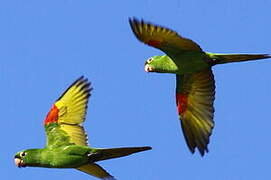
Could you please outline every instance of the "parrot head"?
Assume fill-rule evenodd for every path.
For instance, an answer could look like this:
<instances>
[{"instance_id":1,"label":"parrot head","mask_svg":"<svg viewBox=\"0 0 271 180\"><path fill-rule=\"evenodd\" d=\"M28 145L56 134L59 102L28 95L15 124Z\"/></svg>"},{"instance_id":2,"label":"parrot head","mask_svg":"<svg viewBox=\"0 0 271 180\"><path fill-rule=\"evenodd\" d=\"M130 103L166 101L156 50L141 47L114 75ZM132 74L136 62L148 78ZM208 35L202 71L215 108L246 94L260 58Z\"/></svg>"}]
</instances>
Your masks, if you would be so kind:
<instances>
[{"instance_id":1,"label":"parrot head","mask_svg":"<svg viewBox=\"0 0 271 180\"><path fill-rule=\"evenodd\" d=\"M168 56L162 55L164 56L154 56L148 59L145 63L144 70L147 72L151 72L168 73L174 73L178 71L178 67L177 66L172 59L171 60Z\"/></svg>"},{"instance_id":2,"label":"parrot head","mask_svg":"<svg viewBox=\"0 0 271 180\"><path fill-rule=\"evenodd\" d=\"M39 164L37 160L39 159L40 155L40 149L27 149L29 150L24 150L17 153L16 154L14 158L15 158L14 160L17 167L22 168L20 167L33 166L37 166Z\"/></svg>"}]
</instances>

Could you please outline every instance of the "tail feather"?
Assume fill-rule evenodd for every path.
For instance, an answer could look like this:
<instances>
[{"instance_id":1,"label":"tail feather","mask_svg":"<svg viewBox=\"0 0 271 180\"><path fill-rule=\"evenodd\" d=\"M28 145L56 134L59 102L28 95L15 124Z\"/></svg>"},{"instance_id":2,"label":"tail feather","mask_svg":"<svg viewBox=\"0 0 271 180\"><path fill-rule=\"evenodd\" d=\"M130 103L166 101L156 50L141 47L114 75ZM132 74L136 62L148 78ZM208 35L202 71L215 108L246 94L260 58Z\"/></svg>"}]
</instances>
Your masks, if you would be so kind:
<instances>
[{"instance_id":1,"label":"tail feather","mask_svg":"<svg viewBox=\"0 0 271 180\"><path fill-rule=\"evenodd\" d=\"M97 150L96 152L100 155L97 157L97 161L105 160L115 158L117 158L130 155L134 153L135 153L152 149L151 147L147 146L145 147L129 147L119 148L101 149L95 149Z\"/></svg>"},{"instance_id":2,"label":"tail feather","mask_svg":"<svg viewBox=\"0 0 271 180\"><path fill-rule=\"evenodd\" d=\"M213 65L220 64L235 62L249 61L253 60L257 60L262 59L271 58L271 55L267 54L217 54L207 53L211 59L211 62Z\"/></svg>"}]
</instances>

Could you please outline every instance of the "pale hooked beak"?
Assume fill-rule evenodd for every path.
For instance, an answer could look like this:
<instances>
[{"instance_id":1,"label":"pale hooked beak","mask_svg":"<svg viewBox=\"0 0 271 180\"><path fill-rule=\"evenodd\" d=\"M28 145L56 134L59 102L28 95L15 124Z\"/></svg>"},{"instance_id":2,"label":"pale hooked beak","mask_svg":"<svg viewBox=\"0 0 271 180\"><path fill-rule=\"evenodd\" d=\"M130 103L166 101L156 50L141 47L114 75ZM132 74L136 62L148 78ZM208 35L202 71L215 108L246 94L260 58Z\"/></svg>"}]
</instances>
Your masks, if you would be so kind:
<instances>
[{"instance_id":1,"label":"pale hooked beak","mask_svg":"<svg viewBox=\"0 0 271 180\"><path fill-rule=\"evenodd\" d=\"M144 67L144 70L147 72L152 72L154 70L150 65L146 64Z\"/></svg>"},{"instance_id":2,"label":"pale hooked beak","mask_svg":"<svg viewBox=\"0 0 271 180\"><path fill-rule=\"evenodd\" d=\"M15 158L14 160L17 167L21 168L22 167L26 167L26 165L22 162L24 161L18 158Z\"/></svg>"}]
</instances>

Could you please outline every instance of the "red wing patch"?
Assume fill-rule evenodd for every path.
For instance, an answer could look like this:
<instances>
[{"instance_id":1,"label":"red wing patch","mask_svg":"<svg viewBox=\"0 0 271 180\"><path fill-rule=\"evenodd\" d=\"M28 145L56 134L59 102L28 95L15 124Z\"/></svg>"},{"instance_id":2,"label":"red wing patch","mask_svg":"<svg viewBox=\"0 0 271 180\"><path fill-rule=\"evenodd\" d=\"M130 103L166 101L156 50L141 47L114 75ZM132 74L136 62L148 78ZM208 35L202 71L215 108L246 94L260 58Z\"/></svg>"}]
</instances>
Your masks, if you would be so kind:
<instances>
[{"instance_id":1,"label":"red wing patch","mask_svg":"<svg viewBox=\"0 0 271 180\"><path fill-rule=\"evenodd\" d=\"M58 119L58 116L59 110L54 104L51 109L47 115L45 120L44 121L44 125L47 125L51 123L57 123Z\"/></svg>"},{"instance_id":2,"label":"red wing patch","mask_svg":"<svg viewBox=\"0 0 271 180\"><path fill-rule=\"evenodd\" d=\"M187 108L187 104L188 98L187 94L176 93L176 99L177 109L179 113L179 115L183 115L185 112Z\"/></svg>"},{"instance_id":3,"label":"red wing patch","mask_svg":"<svg viewBox=\"0 0 271 180\"><path fill-rule=\"evenodd\" d=\"M154 40L150 40L146 43L149 45L154 47L158 47L156 48L160 47L161 42L159 41Z\"/></svg>"}]
</instances>

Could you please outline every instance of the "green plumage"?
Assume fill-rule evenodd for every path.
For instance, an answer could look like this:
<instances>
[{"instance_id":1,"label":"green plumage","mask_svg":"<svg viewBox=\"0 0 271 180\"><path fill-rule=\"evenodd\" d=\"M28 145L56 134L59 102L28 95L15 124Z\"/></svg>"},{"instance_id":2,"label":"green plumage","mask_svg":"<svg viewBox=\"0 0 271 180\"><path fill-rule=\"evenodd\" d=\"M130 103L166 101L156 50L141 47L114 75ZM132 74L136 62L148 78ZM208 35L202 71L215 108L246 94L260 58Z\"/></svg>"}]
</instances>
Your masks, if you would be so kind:
<instances>
[{"instance_id":1,"label":"green plumage","mask_svg":"<svg viewBox=\"0 0 271 180\"><path fill-rule=\"evenodd\" d=\"M140 21L135 18L131 18L129 21L132 31L138 40L148 45L159 49L165 53L165 55L158 56L154 56L147 60L145 64L145 72L169 73L176 74L176 103L179 117L186 142L191 152L194 153L196 148L197 148L202 156L208 151L209 138L212 132L214 125L213 117L214 115L214 109L213 105L215 97L215 83L213 74L211 69L213 65L235 62L247 61L261 59L270 58L271 56L266 54L221 54L204 52L198 44L189 39L183 37L171 30L167 28Z\"/></svg>"},{"instance_id":2,"label":"green plumage","mask_svg":"<svg viewBox=\"0 0 271 180\"><path fill-rule=\"evenodd\" d=\"M59 168L75 168L81 171L89 174L101 179L108 180L114 180L116 179L95 162L109 159L123 157L135 153L151 149L152 148L147 146L143 147L135 147L113 148L104 149L100 148L92 148L87 145L87 137L82 125L83 121L84 123L88 100L91 91L90 84L87 80L82 77L73 83L55 103L48 114L44 121L44 125L47 137L47 143L44 149L29 149L18 152L15 156L15 164L19 167L27 167L25 166L34 167Z\"/></svg>"},{"instance_id":3,"label":"green plumage","mask_svg":"<svg viewBox=\"0 0 271 180\"><path fill-rule=\"evenodd\" d=\"M138 147L116 148L107 149L95 148L91 148L86 146L70 145L62 145L64 146L56 147L52 148L48 147L41 149L30 149L21 151L16 154L14 158L20 158L26 166L35 167L58 168L77 168L85 164L89 163L93 163L99 161L126 156L134 153L151 149L150 147ZM26 154L25 156L21 156L22 152Z\"/></svg>"}]
</instances>

